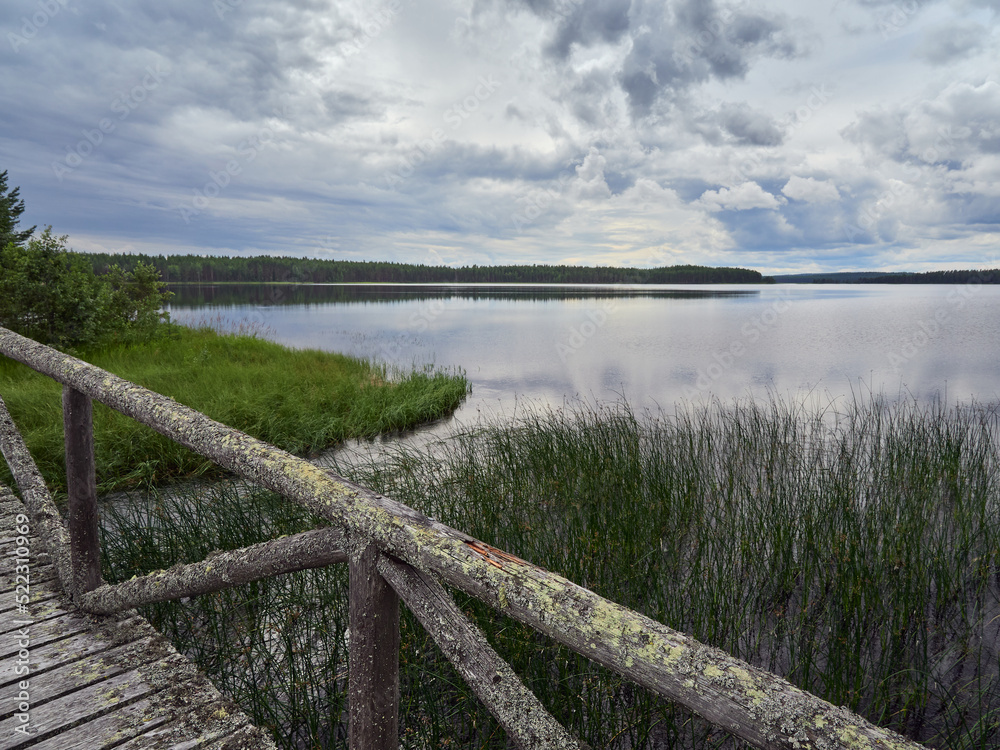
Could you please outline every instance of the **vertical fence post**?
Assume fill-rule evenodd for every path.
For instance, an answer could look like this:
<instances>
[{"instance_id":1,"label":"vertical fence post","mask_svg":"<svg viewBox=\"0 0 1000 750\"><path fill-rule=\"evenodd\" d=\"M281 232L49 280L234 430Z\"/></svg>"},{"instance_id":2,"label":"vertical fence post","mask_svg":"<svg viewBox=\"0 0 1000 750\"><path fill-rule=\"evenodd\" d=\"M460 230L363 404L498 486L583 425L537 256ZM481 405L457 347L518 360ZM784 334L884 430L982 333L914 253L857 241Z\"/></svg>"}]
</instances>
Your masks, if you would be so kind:
<instances>
[{"instance_id":1,"label":"vertical fence post","mask_svg":"<svg viewBox=\"0 0 1000 750\"><path fill-rule=\"evenodd\" d=\"M398 750L399 658L399 597L376 569L379 550L369 543L360 554L351 554L349 578L350 591L349 616L350 637L349 650L349 750Z\"/></svg>"},{"instance_id":2,"label":"vertical fence post","mask_svg":"<svg viewBox=\"0 0 1000 750\"><path fill-rule=\"evenodd\" d=\"M97 588L101 582L101 572L92 416L92 403L90 398L69 386L63 386L63 409L69 516L69 531L74 597Z\"/></svg>"}]
</instances>

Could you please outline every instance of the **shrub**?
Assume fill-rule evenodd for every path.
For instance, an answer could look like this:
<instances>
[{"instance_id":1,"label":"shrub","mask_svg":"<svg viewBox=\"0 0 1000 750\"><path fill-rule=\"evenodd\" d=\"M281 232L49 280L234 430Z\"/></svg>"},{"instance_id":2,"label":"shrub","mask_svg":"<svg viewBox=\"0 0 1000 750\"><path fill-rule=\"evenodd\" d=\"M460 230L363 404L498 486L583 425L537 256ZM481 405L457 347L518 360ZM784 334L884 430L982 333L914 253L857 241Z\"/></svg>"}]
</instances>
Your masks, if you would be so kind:
<instances>
[{"instance_id":1,"label":"shrub","mask_svg":"<svg viewBox=\"0 0 1000 750\"><path fill-rule=\"evenodd\" d=\"M39 237L33 238L23 247L11 241L0 249L0 324L39 342L60 348L83 347L113 342L126 343L147 340L156 334L159 324L169 317L160 310L170 293L165 291L156 268L141 263L127 273L115 265L103 276L95 275L89 262L82 256L66 249L66 237L53 236L50 226Z\"/></svg>"}]
</instances>

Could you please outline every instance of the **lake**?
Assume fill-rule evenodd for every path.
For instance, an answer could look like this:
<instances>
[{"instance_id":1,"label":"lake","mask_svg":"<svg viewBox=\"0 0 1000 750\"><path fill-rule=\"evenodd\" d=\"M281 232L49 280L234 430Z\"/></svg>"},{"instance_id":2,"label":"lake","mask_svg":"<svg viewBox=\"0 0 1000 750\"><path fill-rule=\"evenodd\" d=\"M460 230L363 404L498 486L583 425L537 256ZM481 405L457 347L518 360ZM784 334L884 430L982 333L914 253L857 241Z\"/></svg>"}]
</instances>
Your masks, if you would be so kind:
<instances>
[{"instance_id":1,"label":"lake","mask_svg":"<svg viewBox=\"0 0 1000 750\"><path fill-rule=\"evenodd\" d=\"M820 406L872 392L893 399L1000 402L1000 287L979 285L708 285L676 286L408 285L334 284L330 285L172 285L171 318L182 323L212 320L230 325L243 321L266 329L270 338L292 347L311 347L377 359L405 369L429 366L464 369L472 384L472 393L455 418L470 423L481 413L511 415L524 404L555 406L578 398L590 403L626 400L637 410L747 397L816 402Z\"/></svg>"}]
</instances>

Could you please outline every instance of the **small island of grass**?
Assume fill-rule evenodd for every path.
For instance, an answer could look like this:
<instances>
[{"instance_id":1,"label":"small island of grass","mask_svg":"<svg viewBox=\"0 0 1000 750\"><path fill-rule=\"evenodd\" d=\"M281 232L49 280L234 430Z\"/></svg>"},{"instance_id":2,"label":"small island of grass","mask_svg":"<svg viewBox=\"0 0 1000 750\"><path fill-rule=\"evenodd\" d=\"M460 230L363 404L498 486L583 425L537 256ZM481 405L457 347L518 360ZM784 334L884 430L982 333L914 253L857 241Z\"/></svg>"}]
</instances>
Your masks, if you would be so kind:
<instances>
[{"instance_id":1,"label":"small island of grass","mask_svg":"<svg viewBox=\"0 0 1000 750\"><path fill-rule=\"evenodd\" d=\"M216 420L298 455L314 454L350 438L370 438L382 433L407 429L451 414L466 396L469 386L463 374L438 371L390 372L382 365L329 352L290 349L255 336L171 326L171 333L145 343L107 347L80 354L80 358L195 409ZM129 418L95 402L94 415L97 476L100 489L106 491L148 483L158 484L217 471L212 463ZM6 358L0 364L0 392L50 488L65 488L60 384Z\"/></svg>"}]
</instances>

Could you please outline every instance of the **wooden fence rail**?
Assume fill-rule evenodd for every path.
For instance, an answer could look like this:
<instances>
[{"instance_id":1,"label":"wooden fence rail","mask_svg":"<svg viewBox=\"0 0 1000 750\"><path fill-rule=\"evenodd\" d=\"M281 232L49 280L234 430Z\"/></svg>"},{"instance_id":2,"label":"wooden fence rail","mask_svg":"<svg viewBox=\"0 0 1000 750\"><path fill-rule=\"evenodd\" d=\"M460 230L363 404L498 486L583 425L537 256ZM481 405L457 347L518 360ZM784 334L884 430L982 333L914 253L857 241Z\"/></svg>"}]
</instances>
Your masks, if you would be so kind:
<instances>
[{"instance_id":1,"label":"wooden fence rail","mask_svg":"<svg viewBox=\"0 0 1000 750\"><path fill-rule=\"evenodd\" d=\"M453 603L440 581L469 594L658 695L677 702L756 747L776 750L783 748L916 750L922 746L820 699L775 676L516 557L433 520L408 507L217 422L196 411L72 357L0 328L0 352L63 384L71 504L68 536L11 420L0 400L0 447L61 571L60 577L83 609L96 613L116 612L145 603L194 595L285 572L346 561L351 565L351 626L349 690L351 750L397 749L398 671L398 597L406 603L515 742L523 748L578 748L583 746L552 718ZM274 491L332 523L333 527L215 555L200 563L180 566L112 586L95 576L92 436L86 411L92 398L146 425L241 476Z\"/></svg>"}]
</instances>

